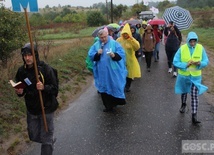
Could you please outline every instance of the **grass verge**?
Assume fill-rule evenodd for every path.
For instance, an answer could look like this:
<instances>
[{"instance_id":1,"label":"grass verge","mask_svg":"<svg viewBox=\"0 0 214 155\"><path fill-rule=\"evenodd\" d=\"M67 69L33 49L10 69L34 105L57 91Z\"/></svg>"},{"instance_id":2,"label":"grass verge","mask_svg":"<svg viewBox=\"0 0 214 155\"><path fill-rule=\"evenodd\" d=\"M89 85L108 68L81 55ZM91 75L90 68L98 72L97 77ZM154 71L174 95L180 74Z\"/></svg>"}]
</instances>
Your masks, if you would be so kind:
<instances>
[{"instance_id":1,"label":"grass verge","mask_svg":"<svg viewBox=\"0 0 214 155\"><path fill-rule=\"evenodd\" d=\"M213 27L211 28L193 28L195 27L192 28L188 30L182 31L183 34L187 36L187 34L191 31L197 32L195 33L198 35L199 41L202 45L206 45L206 46L210 48L208 49L214 49L213 39L214 37L214 32L213 34L214 29Z\"/></svg>"}]
</instances>

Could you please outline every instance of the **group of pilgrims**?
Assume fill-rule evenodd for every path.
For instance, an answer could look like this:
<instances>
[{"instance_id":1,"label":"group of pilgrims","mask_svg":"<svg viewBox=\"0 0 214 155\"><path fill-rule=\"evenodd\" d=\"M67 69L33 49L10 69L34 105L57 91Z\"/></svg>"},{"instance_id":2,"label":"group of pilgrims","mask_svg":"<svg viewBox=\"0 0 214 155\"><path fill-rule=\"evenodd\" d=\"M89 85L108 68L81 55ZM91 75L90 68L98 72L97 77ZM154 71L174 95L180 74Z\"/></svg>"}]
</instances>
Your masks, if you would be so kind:
<instances>
[{"instance_id":1,"label":"group of pilgrims","mask_svg":"<svg viewBox=\"0 0 214 155\"><path fill-rule=\"evenodd\" d=\"M192 99L191 103L192 109L192 121L194 124L201 123L197 120L198 96L207 90L208 88L201 83L201 69L207 66L209 61L204 48L198 42L198 35L194 32L189 32L185 44L181 46L182 36L177 26L171 21L166 25L162 26L158 25L149 25L145 20L140 24L132 25L128 23L122 24L116 33L111 27L106 27L98 31L97 35L94 39L94 43L90 48L88 52L88 56L93 65L92 70L93 73L95 86L98 92L101 96L104 107L103 112L110 112L114 111L117 105L126 105L126 99L125 94L131 91L131 87L132 81L136 78L141 78L141 71L138 59L140 58L145 58L147 72L151 72L151 65L152 61L156 64L159 60L159 49L162 42L165 46L165 49L168 66L168 73L172 73L172 77L176 78L175 93L181 94L181 105L180 112L184 113L186 108L187 94L191 92ZM198 59L195 59L195 54ZM188 82L188 85L184 84Z\"/></svg>"}]
</instances>

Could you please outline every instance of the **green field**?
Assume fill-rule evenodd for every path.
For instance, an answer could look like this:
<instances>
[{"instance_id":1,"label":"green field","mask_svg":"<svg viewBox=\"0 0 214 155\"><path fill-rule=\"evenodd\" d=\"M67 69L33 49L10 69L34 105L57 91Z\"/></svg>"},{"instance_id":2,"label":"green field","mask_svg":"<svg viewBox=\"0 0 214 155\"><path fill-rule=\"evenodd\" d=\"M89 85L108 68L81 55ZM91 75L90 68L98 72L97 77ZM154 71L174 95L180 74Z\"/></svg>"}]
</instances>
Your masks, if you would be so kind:
<instances>
[{"instance_id":1,"label":"green field","mask_svg":"<svg viewBox=\"0 0 214 155\"><path fill-rule=\"evenodd\" d=\"M97 27L87 27L89 28L81 29L82 30L76 29L71 29L73 28L66 30L61 28L51 29L39 30L38 33L40 34L39 37L40 40L56 40L69 39L76 38L91 37L92 33L96 28Z\"/></svg>"},{"instance_id":2,"label":"green field","mask_svg":"<svg viewBox=\"0 0 214 155\"><path fill-rule=\"evenodd\" d=\"M186 35L189 33L187 32L193 31L197 33L195 34L197 34L199 38L199 42L206 47L208 47L210 51L214 52L213 51L214 47L213 41L212 43L214 36L214 28L191 28L191 29L184 31L181 32Z\"/></svg>"}]
</instances>

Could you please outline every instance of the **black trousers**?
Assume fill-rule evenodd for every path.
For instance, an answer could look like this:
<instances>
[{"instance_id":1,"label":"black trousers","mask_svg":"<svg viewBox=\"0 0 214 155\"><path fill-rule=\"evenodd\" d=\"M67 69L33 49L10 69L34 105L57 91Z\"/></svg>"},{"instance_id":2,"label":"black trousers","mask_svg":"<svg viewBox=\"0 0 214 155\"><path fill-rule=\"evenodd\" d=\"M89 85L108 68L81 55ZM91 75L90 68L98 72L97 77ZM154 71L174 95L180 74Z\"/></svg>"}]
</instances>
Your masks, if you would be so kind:
<instances>
[{"instance_id":1,"label":"black trousers","mask_svg":"<svg viewBox=\"0 0 214 155\"><path fill-rule=\"evenodd\" d=\"M125 88L128 89L132 86L131 85L132 79L127 77L126 78L126 83Z\"/></svg>"},{"instance_id":2,"label":"black trousers","mask_svg":"<svg viewBox=\"0 0 214 155\"><path fill-rule=\"evenodd\" d=\"M146 64L147 64L147 68L150 68L151 66L151 61L153 54L153 52L144 52L145 56Z\"/></svg>"},{"instance_id":3,"label":"black trousers","mask_svg":"<svg viewBox=\"0 0 214 155\"><path fill-rule=\"evenodd\" d=\"M172 68L172 64L174 57L174 56L176 52L177 51L167 50L166 49L166 53L168 62L168 67L171 68ZM173 71L175 71L175 73L177 69L174 65L174 67Z\"/></svg>"},{"instance_id":4,"label":"black trousers","mask_svg":"<svg viewBox=\"0 0 214 155\"><path fill-rule=\"evenodd\" d=\"M114 97L113 96L106 93L101 93L100 92L103 103L103 105L104 105L106 109L111 109L117 106L118 105L125 105L126 103L125 99L118 98Z\"/></svg>"}]
</instances>

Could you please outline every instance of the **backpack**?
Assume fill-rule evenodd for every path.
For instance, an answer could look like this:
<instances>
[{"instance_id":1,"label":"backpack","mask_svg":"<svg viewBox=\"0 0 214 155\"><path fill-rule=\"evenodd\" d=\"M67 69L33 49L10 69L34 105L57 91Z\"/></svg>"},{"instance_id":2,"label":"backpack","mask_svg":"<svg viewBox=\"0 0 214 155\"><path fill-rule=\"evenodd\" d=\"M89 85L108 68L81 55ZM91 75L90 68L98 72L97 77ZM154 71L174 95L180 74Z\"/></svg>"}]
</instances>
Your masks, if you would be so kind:
<instances>
[{"instance_id":1,"label":"backpack","mask_svg":"<svg viewBox=\"0 0 214 155\"><path fill-rule=\"evenodd\" d=\"M56 69L51 66L48 66L53 70L53 74L54 73L57 85L57 92L55 96L56 98L58 96L59 82L58 73L57 69Z\"/></svg>"},{"instance_id":2,"label":"backpack","mask_svg":"<svg viewBox=\"0 0 214 155\"><path fill-rule=\"evenodd\" d=\"M90 59L89 54L86 58L85 63L86 61L86 68L91 72L93 72L93 61Z\"/></svg>"},{"instance_id":3,"label":"backpack","mask_svg":"<svg viewBox=\"0 0 214 155\"><path fill-rule=\"evenodd\" d=\"M58 72L57 69L56 69L51 66L43 62L42 64L39 65L39 67L41 67L42 69L45 68L45 71L47 69L48 66L50 69L52 69L53 72L55 76L56 82L57 83L57 91L55 95L56 98L58 96L58 89L59 89L59 78L58 78ZM42 73L40 72L41 75L43 76ZM43 81L43 84L45 81ZM44 67L45 66L45 67ZM44 80L44 79L43 80Z\"/></svg>"}]
</instances>

